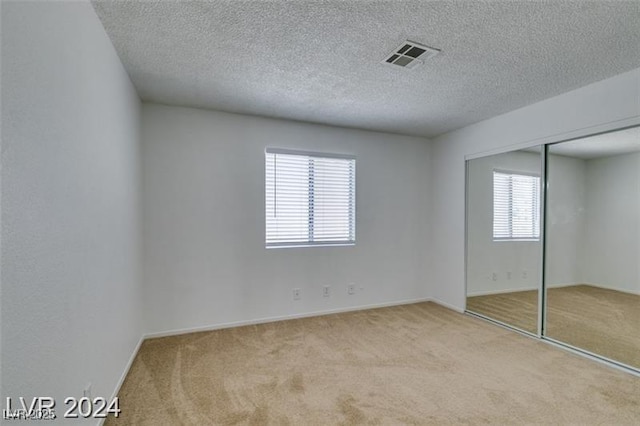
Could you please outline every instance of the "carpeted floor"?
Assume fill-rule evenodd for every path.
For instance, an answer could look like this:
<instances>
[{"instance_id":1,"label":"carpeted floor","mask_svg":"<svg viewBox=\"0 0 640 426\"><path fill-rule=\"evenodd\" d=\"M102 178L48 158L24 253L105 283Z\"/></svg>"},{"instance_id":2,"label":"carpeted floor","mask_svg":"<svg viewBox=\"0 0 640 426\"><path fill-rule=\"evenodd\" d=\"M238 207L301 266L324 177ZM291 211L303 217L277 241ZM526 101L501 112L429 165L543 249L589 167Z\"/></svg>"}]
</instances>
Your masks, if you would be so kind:
<instances>
[{"instance_id":1,"label":"carpeted floor","mask_svg":"<svg viewBox=\"0 0 640 426\"><path fill-rule=\"evenodd\" d=\"M640 296L588 285L575 285L548 289L546 336L573 345L632 366L640 367ZM467 299L467 310L485 315L528 331L537 332L537 291L524 291L492 295L471 297Z\"/></svg>"},{"instance_id":2,"label":"carpeted floor","mask_svg":"<svg viewBox=\"0 0 640 426\"><path fill-rule=\"evenodd\" d=\"M467 297L466 308L469 311L480 314L512 326L532 333L537 334L538 300L538 290L532 291L522 291L480 296Z\"/></svg>"},{"instance_id":3,"label":"carpeted floor","mask_svg":"<svg viewBox=\"0 0 640 426\"><path fill-rule=\"evenodd\" d=\"M640 417L640 378L619 371L532 339L431 303L417 304L279 322L148 340L144 342L119 394L122 412L118 419L110 418L106 424L187 425L280 424L284 425L427 424L638 424Z\"/></svg>"}]
</instances>

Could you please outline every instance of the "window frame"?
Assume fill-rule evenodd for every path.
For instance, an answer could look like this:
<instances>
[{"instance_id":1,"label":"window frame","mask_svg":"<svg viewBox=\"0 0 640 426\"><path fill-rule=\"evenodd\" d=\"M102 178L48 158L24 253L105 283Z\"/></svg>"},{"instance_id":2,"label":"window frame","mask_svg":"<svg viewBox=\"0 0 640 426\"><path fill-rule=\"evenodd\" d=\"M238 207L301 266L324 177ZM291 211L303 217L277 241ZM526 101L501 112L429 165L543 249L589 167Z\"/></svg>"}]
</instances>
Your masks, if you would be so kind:
<instances>
[{"instance_id":1,"label":"window frame","mask_svg":"<svg viewBox=\"0 0 640 426\"><path fill-rule=\"evenodd\" d=\"M542 203L541 196L542 191L541 188L542 183L541 174L533 172L519 171L494 168L491 175L492 181L492 241L497 243L504 242L541 242L541 222L542 218L541 207ZM537 197L533 205L532 215L534 221L537 219L537 223L534 222L533 229L534 235L525 237L513 237L513 221L511 220L508 227L510 237L496 237L496 217L495 200L496 196L495 191L495 174L512 175L537 178ZM510 201L510 210L513 211L513 201ZM509 198L512 199L513 190L509 194ZM537 228L537 236L534 234Z\"/></svg>"},{"instance_id":2,"label":"window frame","mask_svg":"<svg viewBox=\"0 0 640 426\"><path fill-rule=\"evenodd\" d=\"M264 241L266 249L292 248L317 247L330 247L355 246L356 242L356 156L349 154L330 153L280 148L265 147L264 174L264 208L265 218ZM350 220L349 233L350 240L320 241L313 241L313 231L315 224L313 212L315 209L315 204L309 201L309 211L307 218L309 225L309 235L307 241L291 241L275 242L269 243L267 237L268 228L267 217L268 213L267 196L267 163L269 154L275 154L290 155L310 158L329 159L334 159L352 161L353 176L349 181L349 216ZM314 187L312 183L309 184L310 196L312 200L314 195L312 192ZM308 174L308 180L313 178ZM310 171L312 166L310 162Z\"/></svg>"}]
</instances>

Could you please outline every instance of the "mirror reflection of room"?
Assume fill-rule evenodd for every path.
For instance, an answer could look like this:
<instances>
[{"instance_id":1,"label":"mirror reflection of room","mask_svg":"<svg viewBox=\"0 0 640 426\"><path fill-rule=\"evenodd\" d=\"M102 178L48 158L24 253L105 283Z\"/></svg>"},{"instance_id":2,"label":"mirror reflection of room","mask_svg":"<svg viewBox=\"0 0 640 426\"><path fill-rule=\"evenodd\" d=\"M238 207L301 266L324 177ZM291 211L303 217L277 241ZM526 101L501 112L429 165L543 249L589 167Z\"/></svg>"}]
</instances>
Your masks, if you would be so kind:
<instances>
[{"instance_id":1,"label":"mirror reflection of room","mask_svg":"<svg viewBox=\"0 0 640 426\"><path fill-rule=\"evenodd\" d=\"M634 128L548 146L547 170L548 175L545 258L545 279L547 293L545 336L631 366L640 367L640 128Z\"/></svg>"},{"instance_id":2,"label":"mirror reflection of room","mask_svg":"<svg viewBox=\"0 0 640 426\"><path fill-rule=\"evenodd\" d=\"M541 258L540 235L540 188L541 156L539 147L532 149L505 153L469 160L467 164L468 189L467 196L467 310L533 334L538 333L538 291L540 280Z\"/></svg>"}]
</instances>

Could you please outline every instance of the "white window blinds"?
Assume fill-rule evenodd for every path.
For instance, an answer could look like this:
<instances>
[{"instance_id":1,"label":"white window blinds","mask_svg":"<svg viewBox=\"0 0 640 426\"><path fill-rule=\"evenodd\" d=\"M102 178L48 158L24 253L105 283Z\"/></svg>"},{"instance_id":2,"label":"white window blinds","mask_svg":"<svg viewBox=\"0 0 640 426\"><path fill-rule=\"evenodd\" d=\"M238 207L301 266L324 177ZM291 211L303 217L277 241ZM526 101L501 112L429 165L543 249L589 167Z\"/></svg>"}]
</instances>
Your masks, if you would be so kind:
<instances>
[{"instance_id":1,"label":"white window blinds","mask_svg":"<svg viewBox=\"0 0 640 426\"><path fill-rule=\"evenodd\" d=\"M326 245L346 245L355 243L355 158L350 156L307 153L267 148L265 160L265 195L266 247Z\"/></svg>"},{"instance_id":2,"label":"white window blinds","mask_svg":"<svg viewBox=\"0 0 640 426\"><path fill-rule=\"evenodd\" d=\"M493 240L540 240L540 208L539 204L540 194L540 176L498 171L493 171Z\"/></svg>"}]
</instances>

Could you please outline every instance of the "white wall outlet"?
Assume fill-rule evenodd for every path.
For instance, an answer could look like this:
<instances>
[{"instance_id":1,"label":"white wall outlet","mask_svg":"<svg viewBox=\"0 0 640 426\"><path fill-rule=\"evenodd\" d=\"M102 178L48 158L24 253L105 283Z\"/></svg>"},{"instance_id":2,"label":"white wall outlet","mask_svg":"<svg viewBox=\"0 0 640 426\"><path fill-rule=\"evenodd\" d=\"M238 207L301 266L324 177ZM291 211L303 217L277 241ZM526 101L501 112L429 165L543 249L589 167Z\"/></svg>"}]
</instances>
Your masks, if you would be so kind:
<instances>
[{"instance_id":1,"label":"white wall outlet","mask_svg":"<svg viewBox=\"0 0 640 426\"><path fill-rule=\"evenodd\" d=\"M88 383L85 387L83 391L83 397L87 397L90 401L92 397L92 387L91 383Z\"/></svg>"},{"instance_id":2,"label":"white wall outlet","mask_svg":"<svg viewBox=\"0 0 640 426\"><path fill-rule=\"evenodd\" d=\"M497 281L498 279L498 274L494 272L493 274L492 272L492 279L493 281Z\"/></svg>"},{"instance_id":3,"label":"white wall outlet","mask_svg":"<svg viewBox=\"0 0 640 426\"><path fill-rule=\"evenodd\" d=\"M323 297L329 297L330 295L330 286L324 286L323 289Z\"/></svg>"},{"instance_id":4,"label":"white wall outlet","mask_svg":"<svg viewBox=\"0 0 640 426\"><path fill-rule=\"evenodd\" d=\"M513 272L509 271L507 273L507 279L510 280L512 279L512 273Z\"/></svg>"},{"instance_id":5,"label":"white wall outlet","mask_svg":"<svg viewBox=\"0 0 640 426\"><path fill-rule=\"evenodd\" d=\"M347 285L347 291L349 295L351 295L355 294L355 284L353 283L351 283Z\"/></svg>"},{"instance_id":6,"label":"white wall outlet","mask_svg":"<svg viewBox=\"0 0 640 426\"><path fill-rule=\"evenodd\" d=\"M299 288L294 288L293 291L293 300L300 300L301 296L301 289Z\"/></svg>"},{"instance_id":7,"label":"white wall outlet","mask_svg":"<svg viewBox=\"0 0 640 426\"><path fill-rule=\"evenodd\" d=\"M522 274L522 279L527 279L527 271L523 271Z\"/></svg>"}]
</instances>

